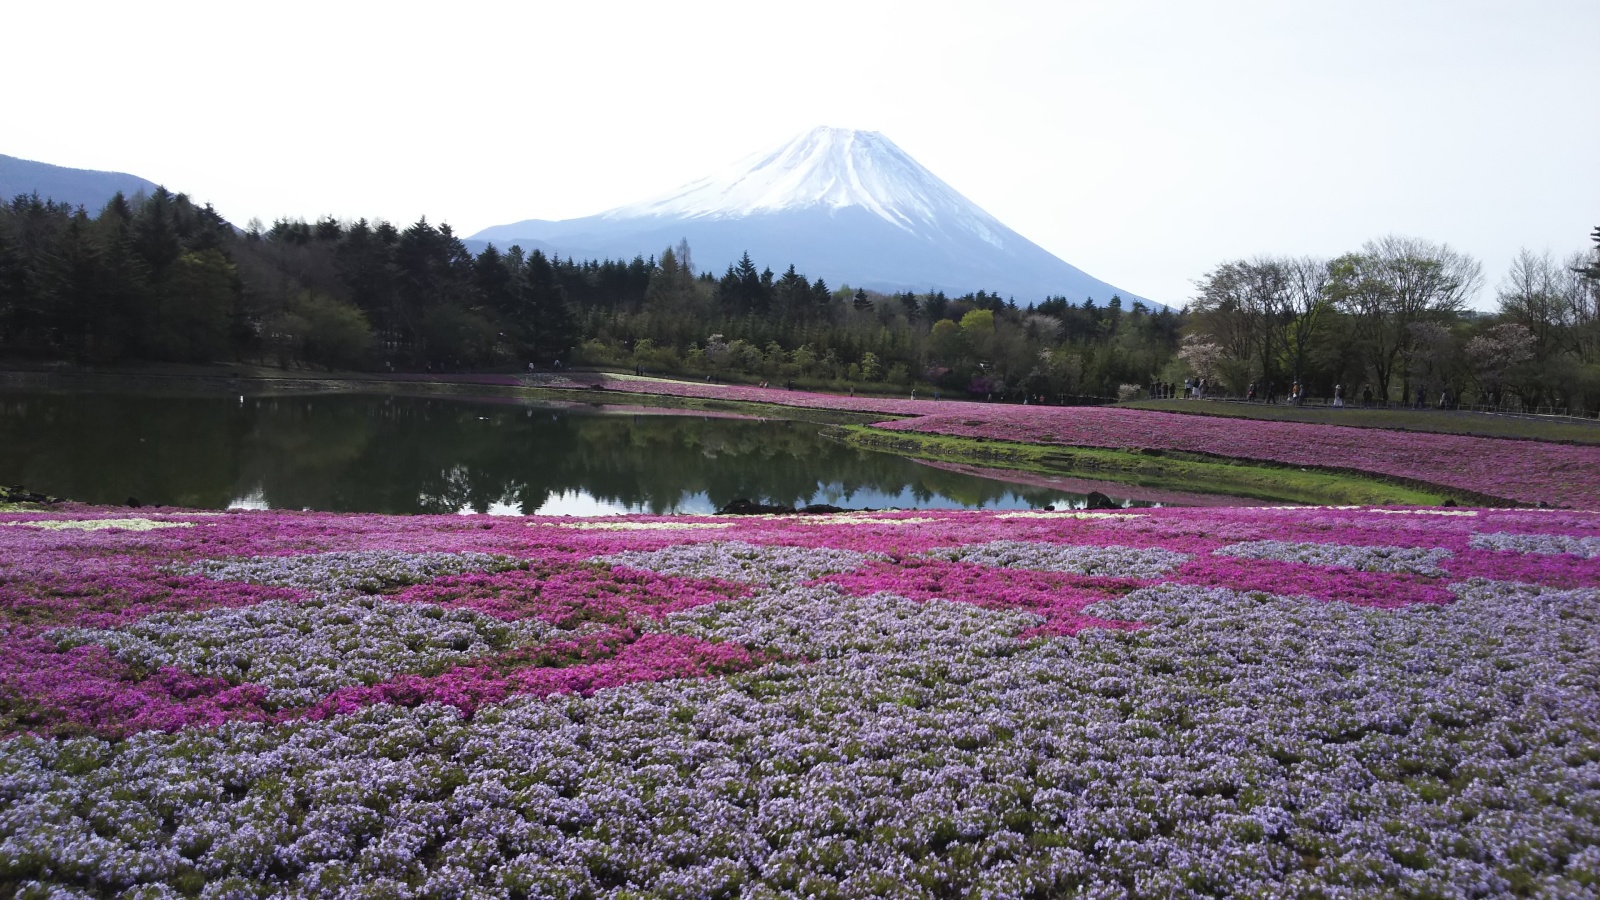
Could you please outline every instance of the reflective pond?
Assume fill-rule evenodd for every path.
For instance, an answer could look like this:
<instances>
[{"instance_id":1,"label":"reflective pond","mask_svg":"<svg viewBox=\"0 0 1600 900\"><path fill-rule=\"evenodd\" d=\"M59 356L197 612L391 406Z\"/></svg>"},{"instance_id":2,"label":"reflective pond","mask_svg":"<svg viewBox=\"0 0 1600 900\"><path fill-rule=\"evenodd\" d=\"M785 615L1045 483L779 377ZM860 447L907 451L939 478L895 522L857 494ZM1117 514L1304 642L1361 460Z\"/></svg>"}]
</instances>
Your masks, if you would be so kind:
<instances>
[{"instance_id":1,"label":"reflective pond","mask_svg":"<svg viewBox=\"0 0 1600 900\"><path fill-rule=\"evenodd\" d=\"M7 390L0 393L0 482L91 503L165 505L205 508L252 507L400 513L465 512L515 514L710 513L736 499L791 506L823 503L850 508L1022 508L1084 504L1084 496L932 468L895 455L845 446L823 437L823 426L797 421L752 419L708 413L529 402L346 394L207 397Z\"/></svg>"}]
</instances>

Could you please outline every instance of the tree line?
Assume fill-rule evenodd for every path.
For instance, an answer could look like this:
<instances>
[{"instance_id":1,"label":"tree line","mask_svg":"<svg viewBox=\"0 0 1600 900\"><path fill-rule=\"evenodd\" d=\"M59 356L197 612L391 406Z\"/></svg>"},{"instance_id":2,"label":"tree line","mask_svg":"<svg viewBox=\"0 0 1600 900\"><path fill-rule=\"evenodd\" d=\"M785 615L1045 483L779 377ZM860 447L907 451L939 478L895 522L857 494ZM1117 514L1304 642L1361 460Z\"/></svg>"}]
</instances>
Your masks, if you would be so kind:
<instances>
[{"instance_id":1,"label":"tree line","mask_svg":"<svg viewBox=\"0 0 1600 900\"><path fill-rule=\"evenodd\" d=\"M472 253L448 226L419 221L403 230L383 221L283 220L236 229L212 209L162 189L147 196L116 197L96 214L26 195L0 206L0 354L103 364L146 360L201 363L239 361L290 367L413 371L514 370L577 361L688 376L871 385L925 386L997 397L1107 395L1173 363L1186 319L1182 313L1114 297L1104 304L1049 298L1031 308L982 290L954 298L939 291L884 293L814 280L790 265L779 274L744 255L720 273L698 270L687 242L628 260L574 260L513 246Z\"/></svg>"},{"instance_id":2,"label":"tree line","mask_svg":"<svg viewBox=\"0 0 1600 900\"><path fill-rule=\"evenodd\" d=\"M698 269L687 242L628 260L575 260L513 246L471 252L446 224L286 219L237 229L211 208L160 188L147 196L115 196L98 214L27 195L0 205L0 354L104 364L134 361L229 362L350 370L506 371L579 362L687 376L845 385L928 386L959 396L1133 396L1141 386L1205 376L1214 394L1300 383L1310 395L1330 396L1337 384L1352 398L1369 385L1380 399L1411 400L1416 389L1484 402L1600 408L1600 228L1594 250L1563 261L1524 250L1499 288L1499 311L1480 315L1466 306L1483 281L1479 263L1450 247L1390 236L1333 259L1260 257L1224 262L1197 280L1194 300L1184 309L1050 297L1030 306L981 290L953 298L940 291L888 293L828 284L789 265L779 274L744 255L720 272Z\"/></svg>"},{"instance_id":3,"label":"tree line","mask_svg":"<svg viewBox=\"0 0 1600 900\"><path fill-rule=\"evenodd\" d=\"M1225 262L1200 278L1179 357L1188 369L1240 395L1253 383L1264 393L1269 385L1280 395L1297 382L1312 396L1330 397L1340 385L1348 398L1371 392L1379 400L1413 404L1419 399L1502 407L1600 409L1600 229L1595 229L1592 250L1563 259L1523 249L1497 288L1497 309L1492 315L1473 311L1466 305L1482 284L1481 264L1446 245L1392 236L1370 241L1358 251L1331 258L1258 257Z\"/></svg>"}]
</instances>

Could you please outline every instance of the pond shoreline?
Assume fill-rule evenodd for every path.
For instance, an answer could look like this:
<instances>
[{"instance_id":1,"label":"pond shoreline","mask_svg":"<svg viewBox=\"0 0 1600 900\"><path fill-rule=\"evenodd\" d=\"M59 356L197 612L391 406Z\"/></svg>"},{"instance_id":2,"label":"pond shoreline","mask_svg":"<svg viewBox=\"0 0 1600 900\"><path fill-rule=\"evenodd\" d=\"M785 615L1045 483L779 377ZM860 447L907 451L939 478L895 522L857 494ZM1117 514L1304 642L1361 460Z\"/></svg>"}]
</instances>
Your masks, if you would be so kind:
<instances>
[{"instance_id":1,"label":"pond shoreline","mask_svg":"<svg viewBox=\"0 0 1600 900\"><path fill-rule=\"evenodd\" d=\"M957 415L1013 417L1026 407L958 400L901 399L879 396L852 396L585 371L562 373L375 374L299 373L240 366L225 370L174 371L170 369L91 370L65 369L0 370L0 389L107 392L133 391L180 395L302 396L316 394L360 394L516 401L540 401L625 411L654 409L790 420L841 426L882 425L891 420ZM1198 450L1131 444L1121 452L1148 455L1163 453L1193 461L1223 464L1230 470L1220 480L1177 463L1144 459L1110 462L1097 458L1116 449L1094 444L1031 443L1022 435L1010 443L1053 453L1045 468L978 442L956 449L960 435L944 434L945 445L932 455L917 446L928 441L852 440L859 446L916 459L979 464L987 469L1107 482L1208 497L1207 506L1228 498L1299 503L1383 502L1432 504L1449 500L1476 505L1534 505L1528 501L1416 477L1416 473L1235 456ZM1322 497L1321 482L1343 480L1365 482L1358 491L1340 489ZM925 430L903 421L896 426L902 435ZM1041 407L1039 414L1057 416L1068 412L1063 407Z\"/></svg>"},{"instance_id":2,"label":"pond shoreline","mask_svg":"<svg viewBox=\"0 0 1600 900\"><path fill-rule=\"evenodd\" d=\"M862 508L1030 508L1086 504L1086 496L980 476L933 470L898 455L839 445L820 435L827 422L864 418L750 405L695 409L652 395L579 397L444 395L412 390L274 394L116 392L64 386L57 390L0 389L0 473L0 482L93 504L225 508L317 509L335 512L611 515L630 513L709 513L741 498L766 506ZM1118 492L1117 502L1141 503L1137 492Z\"/></svg>"}]
</instances>

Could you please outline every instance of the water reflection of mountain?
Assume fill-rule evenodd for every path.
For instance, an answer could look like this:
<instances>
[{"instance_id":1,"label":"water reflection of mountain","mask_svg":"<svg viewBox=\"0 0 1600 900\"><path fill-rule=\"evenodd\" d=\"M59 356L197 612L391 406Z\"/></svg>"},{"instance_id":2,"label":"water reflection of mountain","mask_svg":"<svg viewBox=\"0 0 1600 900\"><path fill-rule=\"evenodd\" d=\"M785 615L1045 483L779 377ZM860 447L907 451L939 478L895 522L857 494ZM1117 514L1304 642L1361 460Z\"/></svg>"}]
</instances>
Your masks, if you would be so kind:
<instances>
[{"instance_id":1,"label":"water reflection of mountain","mask_svg":"<svg viewBox=\"0 0 1600 900\"><path fill-rule=\"evenodd\" d=\"M1061 503L1068 495L918 466L898 457L841 446L821 438L815 425L793 422L578 412L444 399L339 395L230 399L89 395L0 395L0 478L77 499L118 503L133 495L144 502L218 508L247 495L272 507L393 512L485 511L501 503L531 513L552 497L581 491L612 505L665 513L698 494L718 506L740 497L797 505L811 501L822 485L858 506L885 495L912 498L917 504L1018 505Z\"/></svg>"}]
</instances>

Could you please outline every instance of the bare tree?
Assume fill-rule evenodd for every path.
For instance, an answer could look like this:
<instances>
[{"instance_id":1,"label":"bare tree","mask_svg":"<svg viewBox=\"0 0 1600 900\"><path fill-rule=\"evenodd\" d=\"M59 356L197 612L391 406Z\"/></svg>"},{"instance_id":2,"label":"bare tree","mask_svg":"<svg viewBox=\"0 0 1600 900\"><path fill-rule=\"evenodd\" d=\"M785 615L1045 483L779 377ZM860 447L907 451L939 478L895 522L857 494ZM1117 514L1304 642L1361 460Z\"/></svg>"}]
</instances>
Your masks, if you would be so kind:
<instances>
[{"instance_id":1,"label":"bare tree","mask_svg":"<svg viewBox=\"0 0 1600 900\"><path fill-rule=\"evenodd\" d=\"M1501 283L1498 293L1499 311L1503 317L1524 327L1530 332L1541 355L1559 349L1563 332L1570 328L1576 310L1571 303L1569 282L1578 280L1576 274L1557 264L1548 251L1537 255L1524 247L1513 260Z\"/></svg>"},{"instance_id":2,"label":"bare tree","mask_svg":"<svg viewBox=\"0 0 1600 900\"><path fill-rule=\"evenodd\" d=\"M1584 363L1600 363L1600 229L1596 229L1596 249L1575 254L1568 258L1558 288L1566 309L1566 318L1570 322L1572 334L1571 341L1573 348Z\"/></svg>"},{"instance_id":3,"label":"bare tree","mask_svg":"<svg viewBox=\"0 0 1600 900\"><path fill-rule=\"evenodd\" d=\"M1361 252L1340 257L1332 263L1331 282L1333 296L1355 320L1357 333L1365 346L1367 361L1383 395L1387 397L1397 372L1402 378L1402 394L1410 394L1411 374L1407 359L1414 340L1413 323L1444 320L1461 311L1482 282L1481 266L1476 260L1447 246L1419 239L1389 236L1365 243Z\"/></svg>"},{"instance_id":4,"label":"bare tree","mask_svg":"<svg viewBox=\"0 0 1600 900\"><path fill-rule=\"evenodd\" d=\"M1285 289L1283 298L1286 323L1281 331L1285 356L1296 380L1302 379L1306 371L1306 359L1327 319L1327 311L1331 308L1330 287L1332 277L1330 260L1303 257L1283 260L1280 264L1283 270Z\"/></svg>"},{"instance_id":5,"label":"bare tree","mask_svg":"<svg viewBox=\"0 0 1600 900\"><path fill-rule=\"evenodd\" d=\"M1196 332L1207 336L1223 357L1232 363L1229 367L1232 380L1249 377L1250 369L1270 381L1278 375L1278 354L1286 322L1292 317L1287 268L1283 262L1268 257L1224 263L1195 282L1199 293L1190 309L1197 324Z\"/></svg>"}]
</instances>

